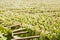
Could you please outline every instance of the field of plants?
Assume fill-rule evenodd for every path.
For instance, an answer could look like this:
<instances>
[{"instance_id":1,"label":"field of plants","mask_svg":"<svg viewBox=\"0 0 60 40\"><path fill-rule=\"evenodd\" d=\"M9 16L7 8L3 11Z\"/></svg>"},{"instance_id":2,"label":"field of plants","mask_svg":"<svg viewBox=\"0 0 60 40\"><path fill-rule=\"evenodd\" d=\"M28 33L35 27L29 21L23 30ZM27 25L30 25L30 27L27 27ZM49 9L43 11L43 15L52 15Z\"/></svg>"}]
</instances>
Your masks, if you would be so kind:
<instances>
[{"instance_id":1,"label":"field of plants","mask_svg":"<svg viewBox=\"0 0 60 40\"><path fill-rule=\"evenodd\" d=\"M58 0L11 0L13 1L9 0L0 0L0 40L11 40L12 34L13 29L10 28L11 26L19 24L21 26L17 26L17 28L26 28L27 31L29 31L29 34L23 35L25 34L17 35L20 37L29 36L36 35L40 35L40 38L38 39L32 39L35 40L60 40L60 1ZM8 36L3 36L6 34L8 34Z\"/></svg>"}]
</instances>

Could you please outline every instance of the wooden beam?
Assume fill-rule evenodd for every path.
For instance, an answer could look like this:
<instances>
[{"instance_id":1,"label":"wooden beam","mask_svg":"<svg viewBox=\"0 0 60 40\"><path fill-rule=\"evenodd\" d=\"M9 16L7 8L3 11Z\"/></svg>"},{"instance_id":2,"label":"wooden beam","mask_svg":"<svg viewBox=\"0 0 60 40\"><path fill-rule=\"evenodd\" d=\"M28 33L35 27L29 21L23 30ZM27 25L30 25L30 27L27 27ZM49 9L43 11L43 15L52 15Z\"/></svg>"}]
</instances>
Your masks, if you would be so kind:
<instances>
[{"instance_id":1,"label":"wooden beam","mask_svg":"<svg viewBox=\"0 0 60 40\"><path fill-rule=\"evenodd\" d=\"M28 40L26 39L19 39L22 40ZM10 39L13 40L18 40L16 39Z\"/></svg>"},{"instance_id":2,"label":"wooden beam","mask_svg":"<svg viewBox=\"0 0 60 40\"><path fill-rule=\"evenodd\" d=\"M18 24L10 26L12 28L20 25L21 24Z\"/></svg>"},{"instance_id":3,"label":"wooden beam","mask_svg":"<svg viewBox=\"0 0 60 40\"><path fill-rule=\"evenodd\" d=\"M21 28L13 30L13 33L19 32L26 29L27 28Z\"/></svg>"},{"instance_id":4,"label":"wooden beam","mask_svg":"<svg viewBox=\"0 0 60 40\"><path fill-rule=\"evenodd\" d=\"M23 31L21 32L13 33L13 35L25 34L29 31Z\"/></svg>"},{"instance_id":5,"label":"wooden beam","mask_svg":"<svg viewBox=\"0 0 60 40\"><path fill-rule=\"evenodd\" d=\"M36 38L40 38L40 36L32 36L28 37L14 37L15 40L19 40L30 39Z\"/></svg>"}]
</instances>

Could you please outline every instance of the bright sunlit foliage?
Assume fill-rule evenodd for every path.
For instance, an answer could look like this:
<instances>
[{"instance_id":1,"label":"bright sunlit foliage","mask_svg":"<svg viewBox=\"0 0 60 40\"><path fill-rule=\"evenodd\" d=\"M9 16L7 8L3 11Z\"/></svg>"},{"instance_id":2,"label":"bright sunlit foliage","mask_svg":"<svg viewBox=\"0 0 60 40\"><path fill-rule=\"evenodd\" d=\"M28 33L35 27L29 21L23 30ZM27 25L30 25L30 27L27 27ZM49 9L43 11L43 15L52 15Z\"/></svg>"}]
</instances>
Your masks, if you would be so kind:
<instances>
[{"instance_id":1,"label":"bright sunlit foliage","mask_svg":"<svg viewBox=\"0 0 60 40\"><path fill-rule=\"evenodd\" d=\"M8 38L6 37L1 36L4 34L8 34L12 32L9 27L10 26L18 24L22 23L20 24L23 24L19 27L23 27L29 29L33 31L32 33L35 32L35 35L39 34L41 38L39 39L44 40L48 39L51 40L56 40L54 39L59 40L60 38L59 39L60 35L60 1L59 3L60 0L11 0L13 1L9 0L5 1L7 0L0 0L0 30L1 38L0 39L2 40L6 40ZM9 29L8 30L8 28L9 28ZM28 31L28 30L27 29L27 31ZM31 33L30 32L30 34L31 34ZM27 36L28 36L28 35L27 34ZM2 37L3 37L3 38L2 39ZM4 39L4 38L5 38L6 39ZM36 38L36 40L37 40L37 39Z\"/></svg>"}]
</instances>

